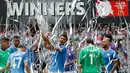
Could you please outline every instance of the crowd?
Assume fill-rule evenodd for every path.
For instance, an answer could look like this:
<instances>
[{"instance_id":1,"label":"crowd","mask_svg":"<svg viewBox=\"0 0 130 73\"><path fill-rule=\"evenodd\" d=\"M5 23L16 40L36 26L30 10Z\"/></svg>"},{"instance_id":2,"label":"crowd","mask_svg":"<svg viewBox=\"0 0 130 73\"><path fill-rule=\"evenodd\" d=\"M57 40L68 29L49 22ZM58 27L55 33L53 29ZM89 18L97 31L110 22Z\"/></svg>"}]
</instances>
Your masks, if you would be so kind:
<instances>
[{"instance_id":1,"label":"crowd","mask_svg":"<svg viewBox=\"0 0 130 73\"><path fill-rule=\"evenodd\" d=\"M100 29L102 28L96 29L93 33L91 30L86 32L86 30L78 32L75 34L74 38L68 38L67 33L63 33L62 35L58 36L56 41L54 44L50 39L50 37L45 34L39 35L40 34L36 34L32 36L27 35L20 35L16 34L6 35L2 33L0 35L0 62L0 73L9 73L7 72L16 73L26 73L24 72L31 73L64 73L62 72L71 73L81 73L79 72L86 73L102 73L100 72L109 73L128 73L127 68L128 70L127 58L128 54L127 50L126 35L126 29L121 30L123 29L117 28L117 29L104 27L106 28ZM116 35L123 35L123 38L112 38ZM79 46L80 41L82 41L85 37L86 36L91 36L86 38L84 43L83 41ZM40 40L40 36L42 37L42 40ZM68 43L67 41L69 41L69 45ZM68 44L66 47L66 43Z\"/></svg>"}]
</instances>

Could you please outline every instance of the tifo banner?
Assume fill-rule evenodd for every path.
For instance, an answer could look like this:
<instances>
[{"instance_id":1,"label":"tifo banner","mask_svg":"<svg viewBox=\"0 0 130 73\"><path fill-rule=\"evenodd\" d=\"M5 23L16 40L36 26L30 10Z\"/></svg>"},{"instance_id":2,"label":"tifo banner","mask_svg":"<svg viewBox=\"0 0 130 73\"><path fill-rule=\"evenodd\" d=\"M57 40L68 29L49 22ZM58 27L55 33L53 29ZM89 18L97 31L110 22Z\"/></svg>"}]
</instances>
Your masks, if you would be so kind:
<instances>
[{"instance_id":1,"label":"tifo banner","mask_svg":"<svg viewBox=\"0 0 130 73\"><path fill-rule=\"evenodd\" d=\"M129 10L128 5L128 0L111 0L105 1L101 0L97 0L96 5L97 11L96 15L98 16L102 16L100 17L105 16L129 16L128 8Z\"/></svg>"}]
</instances>

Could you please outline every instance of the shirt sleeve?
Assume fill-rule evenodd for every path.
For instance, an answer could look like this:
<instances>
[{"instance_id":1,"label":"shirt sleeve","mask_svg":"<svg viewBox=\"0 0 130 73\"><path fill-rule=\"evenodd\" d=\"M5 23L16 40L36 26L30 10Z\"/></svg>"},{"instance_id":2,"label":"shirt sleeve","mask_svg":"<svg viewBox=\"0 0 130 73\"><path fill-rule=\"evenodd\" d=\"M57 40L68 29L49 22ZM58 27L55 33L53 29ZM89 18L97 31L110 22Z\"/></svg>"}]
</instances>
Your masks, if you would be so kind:
<instances>
[{"instance_id":1,"label":"shirt sleeve","mask_svg":"<svg viewBox=\"0 0 130 73\"><path fill-rule=\"evenodd\" d=\"M7 63L11 63L11 55L10 55L7 61Z\"/></svg>"},{"instance_id":2,"label":"shirt sleeve","mask_svg":"<svg viewBox=\"0 0 130 73\"><path fill-rule=\"evenodd\" d=\"M9 51L7 48L7 52L9 56L11 53L12 53L10 49Z\"/></svg>"},{"instance_id":3,"label":"shirt sleeve","mask_svg":"<svg viewBox=\"0 0 130 73\"><path fill-rule=\"evenodd\" d=\"M10 46L8 49L10 52L11 54L12 52L12 48Z\"/></svg>"},{"instance_id":4,"label":"shirt sleeve","mask_svg":"<svg viewBox=\"0 0 130 73\"><path fill-rule=\"evenodd\" d=\"M118 56L114 50L113 56L113 60L117 60L118 58Z\"/></svg>"},{"instance_id":5,"label":"shirt sleeve","mask_svg":"<svg viewBox=\"0 0 130 73\"><path fill-rule=\"evenodd\" d=\"M61 49L61 52L65 52L66 51L66 47L64 46L59 48Z\"/></svg>"},{"instance_id":6,"label":"shirt sleeve","mask_svg":"<svg viewBox=\"0 0 130 73\"><path fill-rule=\"evenodd\" d=\"M81 50L79 54L79 60L80 64L83 64L83 59L84 53L83 55L83 50Z\"/></svg>"},{"instance_id":7,"label":"shirt sleeve","mask_svg":"<svg viewBox=\"0 0 130 73\"><path fill-rule=\"evenodd\" d=\"M102 52L100 52L100 62L101 66L105 66L105 64L104 57Z\"/></svg>"}]
</instances>

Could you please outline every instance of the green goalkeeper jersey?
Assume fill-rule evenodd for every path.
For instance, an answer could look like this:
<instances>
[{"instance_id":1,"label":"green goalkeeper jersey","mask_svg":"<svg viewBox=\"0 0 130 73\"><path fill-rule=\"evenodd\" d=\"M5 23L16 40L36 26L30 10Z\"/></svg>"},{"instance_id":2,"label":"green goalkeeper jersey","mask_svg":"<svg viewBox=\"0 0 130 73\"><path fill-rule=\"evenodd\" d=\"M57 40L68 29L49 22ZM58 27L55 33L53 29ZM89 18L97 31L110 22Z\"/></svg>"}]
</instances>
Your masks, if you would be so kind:
<instances>
[{"instance_id":1,"label":"green goalkeeper jersey","mask_svg":"<svg viewBox=\"0 0 130 73\"><path fill-rule=\"evenodd\" d=\"M6 66L7 61L11 52L12 51L8 50L2 51L0 48L0 68L5 68ZM1 73L1 70L0 72Z\"/></svg>"},{"instance_id":2,"label":"green goalkeeper jersey","mask_svg":"<svg viewBox=\"0 0 130 73\"><path fill-rule=\"evenodd\" d=\"M101 50L96 47L92 45L90 46L88 46L82 49L81 48L80 55L80 63L82 66L82 73L100 73L100 70L101 66L104 66L104 62L105 64L102 52L100 51Z\"/></svg>"}]
</instances>

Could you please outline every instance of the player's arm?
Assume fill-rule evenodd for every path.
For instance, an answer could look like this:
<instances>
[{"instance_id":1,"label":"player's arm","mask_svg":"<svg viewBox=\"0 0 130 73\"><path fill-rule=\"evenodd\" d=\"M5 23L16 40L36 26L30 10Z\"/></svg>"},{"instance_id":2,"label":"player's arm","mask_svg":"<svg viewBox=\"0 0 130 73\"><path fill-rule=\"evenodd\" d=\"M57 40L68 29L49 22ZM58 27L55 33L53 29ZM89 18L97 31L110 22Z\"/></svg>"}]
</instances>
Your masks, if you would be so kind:
<instances>
[{"instance_id":1,"label":"player's arm","mask_svg":"<svg viewBox=\"0 0 130 73\"><path fill-rule=\"evenodd\" d=\"M76 62L76 59L71 62L69 62L66 64L67 66L72 65Z\"/></svg>"},{"instance_id":2,"label":"player's arm","mask_svg":"<svg viewBox=\"0 0 130 73\"><path fill-rule=\"evenodd\" d=\"M10 65L9 61L6 65L6 69L9 70L10 66Z\"/></svg>"},{"instance_id":3,"label":"player's arm","mask_svg":"<svg viewBox=\"0 0 130 73\"><path fill-rule=\"evenodd\" d=\"M106 68L105 70L105 64L104 57L102 52L100 52L100 63L102 67L101 66L102 72L105 72Z\"/></svg>"},{"instance_id":4,"label":"player's arm","mask_svg":"<svg viewBox=\"0 0 130 73\"><path fill-rule=\"evenodd\" d=\"M54 47L48 38L48 37L43 34L42 33L42 37L44 40L44 47L48 49L53 50L62 51L62 48L58 47Z\"/></svg>"},{"instance_id":5,"label":"player's arm","mask_svg":"<svg viewBox=\"0 0 130 73\"><path fill-rule=\"evenodd\" d=\"M7 62L6 67L5 69L9 70L10 68L11 58L10 60L11 56L10 58L11 55L10 55Z\"/></svg>"},{"instance_id":6,"label":"player's arm","mask_svg":"<svg viewBox=\"0 0 130 73\"><path fill-rule=\"evenodd\" d=\"M25 68L26 68L27 73L30 73L30 69L28 65L27 56L28 55L24 54L23 59Z\"/></svg>"},{"instance_id":7,"label":"player's arm","mask_svg":"<svg viewBox=\"0 0 130 73\"><path fill-rule=\"evenodd\" d=\"M113 63L114 65L110 73L115 73L113 72L117 69L118 63L118 57L116 53L117 52L114 52L113 57Z\"/></svg>"},{"instance_id":8,"label":"player's arm","mask_svg":"<svg viewBox=\"0 0 130 73\"><path fill-rule=\"evenodd\" d=\"M83 60L85 55L83 54L83 50L82 48L79 54L79 60L80 64L83 64Z\"/></svg>"},{"instance_id":9,"label":"player's arm","mask_svg":"<svg viewBox=\"0 0 130 73\"><path fill-rule=\"evenodd\" d=\"M47 37L47 35L46 37L43 33L42 36L43 40L44 38L44 47L50 50L54 50L61 51L63 50L59 47L55 47L54 49L54 47L50 41Z\"/></svg>"},{"instance_id":10,"label":"player's arm","mask_svg":"<svg viewBox=\"0 0 130 73\"><path fill-rule=\"evenodd\" d=\"M9 70L10 64L11 63L7 63L6 66L7 67L0 70L3 72L5 72L5 70Z\"/></svg>"},{"instance_id":11,"label":"player's arm","mask_svg":"<svg viewBox=\"0 0 130 73\"><path fill-rule=\"evenodd\" d=\"M48 42L48 44L51 44L50 40L49 40L45 34L42 34L42 37L44 41Z\"/></svg>"},{"instance_id":12,"label":"player's arm","mask_svg":"<svg viewBox=\"0 0 130 73\"><path fill-rule=\"evenodd\" d=\"M113 72L117 69L118 63L118 59L114 59L113 61L114 65L110 73L115 73Z\"/></svg>"},{"instance_id":13,"label":"player's arm","mask_svg":"<svg viewBox=\"0 0 130 73\"><path fill-rule=\"evenodd\" d=\"M56 50L61 52L66 48L55 47L54 50Z\"/></svg>"},{"instance_id":14,"label":"player's arm","mask_svg":"<svg viewBox=\"0 0 130 73\"><path fill-rule=\"evenodd\" d=\"M30 73L30 69L26 61L25 63L24 61L24 65L26 69L27 73Z\"/></svg>"},{"instance_id":15,"label":"player's arm","mask_svg":"<svg viewBox=\"0 0 130 73\"><path fill-rule=\"evenodd\" d=\"M78 68L80 72L81 73L83 61L83 55L84 57L83 50L84 49L81 49L79 55L79 61L80 65L79 63Z\"/></svg>"},{"instance_id":16,"label":"player's arm","mask_svg":"<svg viewBox=\"0 0 130 73\"><path fill-rule=\"evenodd\" d=\"M43 33L42 36L42 37L44 41L44 47L51 50L54 50L54 47L50 41L47 37L47 35L46 37Z\"/></svg>"}]
</instances>

